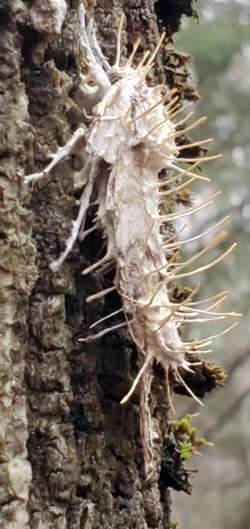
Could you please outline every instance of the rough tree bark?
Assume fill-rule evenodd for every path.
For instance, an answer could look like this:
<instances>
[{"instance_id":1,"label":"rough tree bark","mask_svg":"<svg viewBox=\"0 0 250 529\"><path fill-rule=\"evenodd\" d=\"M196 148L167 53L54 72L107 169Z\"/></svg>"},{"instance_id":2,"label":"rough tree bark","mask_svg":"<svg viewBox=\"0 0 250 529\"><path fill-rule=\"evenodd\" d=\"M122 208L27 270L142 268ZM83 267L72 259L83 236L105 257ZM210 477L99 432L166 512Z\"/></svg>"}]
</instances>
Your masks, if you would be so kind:
<instances>
[{"instance_id":1,"label":"rough tree bark","mask_svg":"<svg viewBox=\"0 0 250 529\"><path fill-rule=\"evenodd\" d=\"M77 83L84 59L79 43L78 0L43 0L0 0L0 156L1 160L0 181L1 220L0 235L1 254L0 273L1 296L0 405L0 527L4 529L125 529L169 528L170 499L168 486L190 490L172 435L169 430L165 396L159 374L154 383L151 401L151 411L160 433L155 455L158 479L145 483L139 428L138 403L136 394L126 407L121 407L119 401L128 388L136 369L136 353L126 333L118 332L94 346L80 344L77 339L83 335L89 323L104 313L104 303L95 303L91 308L84 306L86 294L94 293L97 279L93 277L86 279L81 276L82 264L98 252L101 242L97 237L77 246L59 273L53 274L47 266L64 248L75 206L72 178L72 160L57 169L53 180L31 190L23 182L23 176L44 165L47 155L65 142L84 116L75 101ZM98 27L98 37L105 54L112 61L114 57L117 29L122 11L126 13L126 38L124 54L129 51L135 38L142 35L142 47L154 47L159 37L159 29L165 25L169 37L179 29L181 15L194 15L191 0L158 0L90 0L87 9L92 12ZM183 97L195 98L195 91L187 81L186 56L162 49L155 74L159 80L178 87ZM117 300L111 296L106 303L115 308Z\"/></svg>"}]
</instances>

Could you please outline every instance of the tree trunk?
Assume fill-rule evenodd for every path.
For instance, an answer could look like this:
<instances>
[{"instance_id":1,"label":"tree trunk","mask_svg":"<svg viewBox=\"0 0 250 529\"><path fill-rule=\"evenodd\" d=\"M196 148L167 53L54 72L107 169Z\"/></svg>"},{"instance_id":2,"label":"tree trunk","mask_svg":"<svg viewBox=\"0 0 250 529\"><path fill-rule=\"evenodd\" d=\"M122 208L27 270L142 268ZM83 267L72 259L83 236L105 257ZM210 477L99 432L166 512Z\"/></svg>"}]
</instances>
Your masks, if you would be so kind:
<instances>
[{"instance_id":1,"label":"tree trunk","mask_svg":"<svg viewBox=\"0 0 250 529\"><path fill-rule=\"evenodd\" d=\"M73 159L55 171L55 177L31 190L23 181L24 175L44 166L47 157L68 139L73 131L85 117L75 100L80 71L83 67L83 55L79 41L79 0L59 0L29 1L1 0L0 5L0 141L1 170L0 177L1 222L0 234L1 254L0 274L1 296L1 319L0 468L0 527L4 529L125 529L169 528L170 500L168 486L190 489L169 427L164 390L156 376L151 399L151 413L159 433L155 454L156 473L153 480L145 481L137 395L125 406L120 406L120 400L126 392L136 371L136 351L125 333L117 332L97 343L83 346L77 339L85 334L88 325L106 313L107 304L115 308L118 299L111 296L106 303L85 304L86 295L93 293L98 279L81 277L82 265L97 252L102 240L95 236L75 248L60 272L53 274L47 265L62 252L75 212L75 196L73 192ZM111 63L115 55L117 30L122 12L126 15L123 53L128 53L137 36L142 36L142 48L154 48L159 38L159 24L166 27L169 38L178 28L182 14L192 15L191 1L161 0L156 4L151 0L97 0L88 3L88 12L93 15L98 28L98 41ZM186 84L185 57L172 53L167 58L162 50L157 63L155 78L172 86L177 85L183 96L194 98L195 92Z\"/></svg>"}]
</instances>

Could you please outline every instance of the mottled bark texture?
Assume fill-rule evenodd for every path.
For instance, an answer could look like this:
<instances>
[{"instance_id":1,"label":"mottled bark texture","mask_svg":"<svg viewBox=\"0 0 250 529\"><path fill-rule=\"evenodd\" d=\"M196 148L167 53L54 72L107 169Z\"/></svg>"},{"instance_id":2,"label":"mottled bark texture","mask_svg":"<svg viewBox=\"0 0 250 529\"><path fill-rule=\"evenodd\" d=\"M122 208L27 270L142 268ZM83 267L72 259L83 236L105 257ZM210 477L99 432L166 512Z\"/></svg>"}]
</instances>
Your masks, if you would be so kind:
<instances>
[{"instance_id":1,"label":"mottled bark texture","mask_svg":"<svg viewBox=\"0 0 250 529\"><path fill-rule=\"evenodd\" d=\"M94 345L82 345L77 339L85 334L88 325L117 306L117 299L111 295L104 301L87 306L84 298L106 284L93 277L86 279L81 276L81 267L100 253L102 242L98 236L90 237L75 249L59 273L53 274L47 266L63 249L75 211L76 196L73 192L72 166L78 160L71 160L56 170L53 180L31 190L23 184L23 176L43 167L48 153L54 151L68 139L74 129L86 117L76 103L78 76L84 65L84 56L79 45L78 0L48 0L40 1L0 0L0 192L1 210L0 242L1 248L0 279L1 290L0 409L0 527L4 529L165 529L169 527L170 500L167 486L185 490L187 477L182 471L173 436L169 433L166 400L160 374L156 372L150 404L152 414L160 436L155 455L159 480L144 482L143 457L139 431L138 396L134 396L126 407L118 403L129 387L136 372L136 353L125 332L117 332ZM169 36L179 28L181 14L193 15L191 1L119 0L98 0L89 2L88 9L93 14L99 29L99 40L105 53L110 60L114 59L117 29L122 11L126 14L126 30L123 41L124 53L130 51L132 42L140 35L142 39L141 52L145 46L153 49L159 37L159 24L166 26ZM178 86L184 97L195 98L195 91L188 82L185 67L188 57L162 49L154 75L160 80Z\"/></svg>"}]
</instances>

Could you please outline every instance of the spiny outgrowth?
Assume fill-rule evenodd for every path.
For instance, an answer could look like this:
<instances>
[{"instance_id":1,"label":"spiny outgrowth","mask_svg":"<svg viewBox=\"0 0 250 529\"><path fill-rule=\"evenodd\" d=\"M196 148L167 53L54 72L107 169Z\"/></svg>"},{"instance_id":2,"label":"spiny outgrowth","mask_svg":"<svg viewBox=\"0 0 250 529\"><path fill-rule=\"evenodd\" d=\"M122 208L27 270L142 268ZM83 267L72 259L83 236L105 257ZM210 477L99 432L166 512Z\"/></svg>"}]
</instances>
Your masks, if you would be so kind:
<instances>
[{"instance_id":1,"label":"spiny outgrowth","mask_svg":"<svg viewBox=\"0 0 250 529\"><path fill-rule=\"evenodd\" d=\"M174 281L198 274L220 262L235 248L234 243L219 256L190 271L189 267L220 244L226 236L225 230L219 231L227 220L226 216L203 233L190 238L176 241L165 239L164 226L168 223L173 223L183 217L188 219L195 213L210 206L220 193L214 193L201 204L189 207L184 210L165 213L162 208L162 202L199 180L206 182L208 178L196 171L204 163L220 157L216 156L191 157L185 156L185 150L209 143L212 139L178 145L178 138L203 124L206 118L200 118L192 124L186 125L193 112L176 122L176 116L180 111L177 90L169 90L167 86L148 86L147 76L153 66L156 55L164 39L163 34L153 54L146 52L138 64L133 66L138 42L124 66L120 65L122 19L118 33L117 55L114 66L110 66L103 56L96 39L93 23L87 23L82 5L80 6L80 18L82 29L82 43L88 62L88 74L82 78L82 93L86 103L85 109L91 113L88 128L82 127L75 131L68 143L52 156L52 161L42 172L26 177L26 182L34 182L48 175L54 167L73 154L79 154L85 163L76 179L83 189L80 200L79 211L63 253L51 266L52 271L57 271L70 252L78 237L81 241L94 230L101 230L107 242L107 250L103 258L83 270L84 275L95 272L104 274L111 269L115 270L114 286L88 297L87 302L91 302L116 290L120 296L122 307L92 324L91 329L103 324L107 319L123 315L123 320L81 340L88 341L99 339L106 334L122 327L126 327L137 347L141 367L131 388L121 402L125 403L142 379L143 411L144 415L151 383L151 365L155 359L165 369L168 388L168 373L170 368L175 374L177 380L191 396L200 401L183 379L182 370L192 373L191 355L210 353L213 340L231 330L236 324L231 325L219 334L210 336L202 340L183 340L179 330L184 323L204 323L238 316L233 312L217 312L226 297L225 291L203 301L192 301L196 292L192 292L184 301L172 302L170 296L170 288ZM212 231L219 232L205 247L183 263L173 260L173 254L178 250ZM85 226L88 209L94 202L97 207L92 226L86 230ZM151 445L150 428L144 436L149 438L144 444Z\"/></svg>"}]
</instances>

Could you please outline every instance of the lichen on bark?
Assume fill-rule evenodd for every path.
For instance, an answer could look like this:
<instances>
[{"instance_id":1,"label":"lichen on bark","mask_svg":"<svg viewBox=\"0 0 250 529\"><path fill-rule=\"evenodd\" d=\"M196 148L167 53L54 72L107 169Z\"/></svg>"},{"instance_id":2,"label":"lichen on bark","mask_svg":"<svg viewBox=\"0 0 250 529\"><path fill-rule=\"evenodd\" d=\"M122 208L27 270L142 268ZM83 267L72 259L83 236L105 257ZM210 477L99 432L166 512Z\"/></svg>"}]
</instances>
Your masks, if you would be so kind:
<instances>
[{"instance_id":1,"label":"lichen on bark","mask_svg":"<svg viewBox=\"0 0 250 529\"><path fill-rule=\"evenodd\" d=\"M174 484L163 477L172 467L180 484L181 461L169 429L165 395L160 373L155 372L150 408L159 434L155 453L158 479L145 483L137 397L125 408L119 403L136 371L136 353L127 335L121 331L104 338L99 344L80 344L78 339L86 330L89 323L105 314L107 309L117 307L117 298L111 295L105 303L97 303L91 308L85 304L86 296L94 292L100 279L81 277L81 267L92 255L97 255L101 240L96 236L75 247L60 273L53 274L47 265L63 251L71 220L75 213L75 198L73 188L73 165L78 160L71 160L55 171L55 178L30 192L23 182L23 176L44 163L49 153L54 151L68 139L76 126L87 118L77 104L77 89L80 73L84 67L84 54L81 49L77 0L69 2L47 0L42 3L13 1L0 3L0 111L1 123L0 134L1 264L0 268L1 302L1 381L0 408L1 418L0 501L2 505L0 525L4 529L123 529L170 528L170 505L169 486ZM146 47L154 48L159 37L158 2L129 0L125 3L98 0L87 5L96 21L100 45L111 62L115 57L117 29L122 11L126 14L127 28L123 42L123 51L129 53L133 42L138 36L142 36L141 52ZM166 49L159 56L153 77L161 82L169 81L170 87L176 85L175 68L185 68L189 58L172 53L172 59L165 62ZM185 1L176 10L173 2L165 2L168 37L178 28L181 16L192 14L192 2ZM184 70L183 77L178 76L178 89L185 97L196 98L195 90L191 88ZM163 444L164 448L164 470L161 470Z\"/></svg>"}]
</instances>

